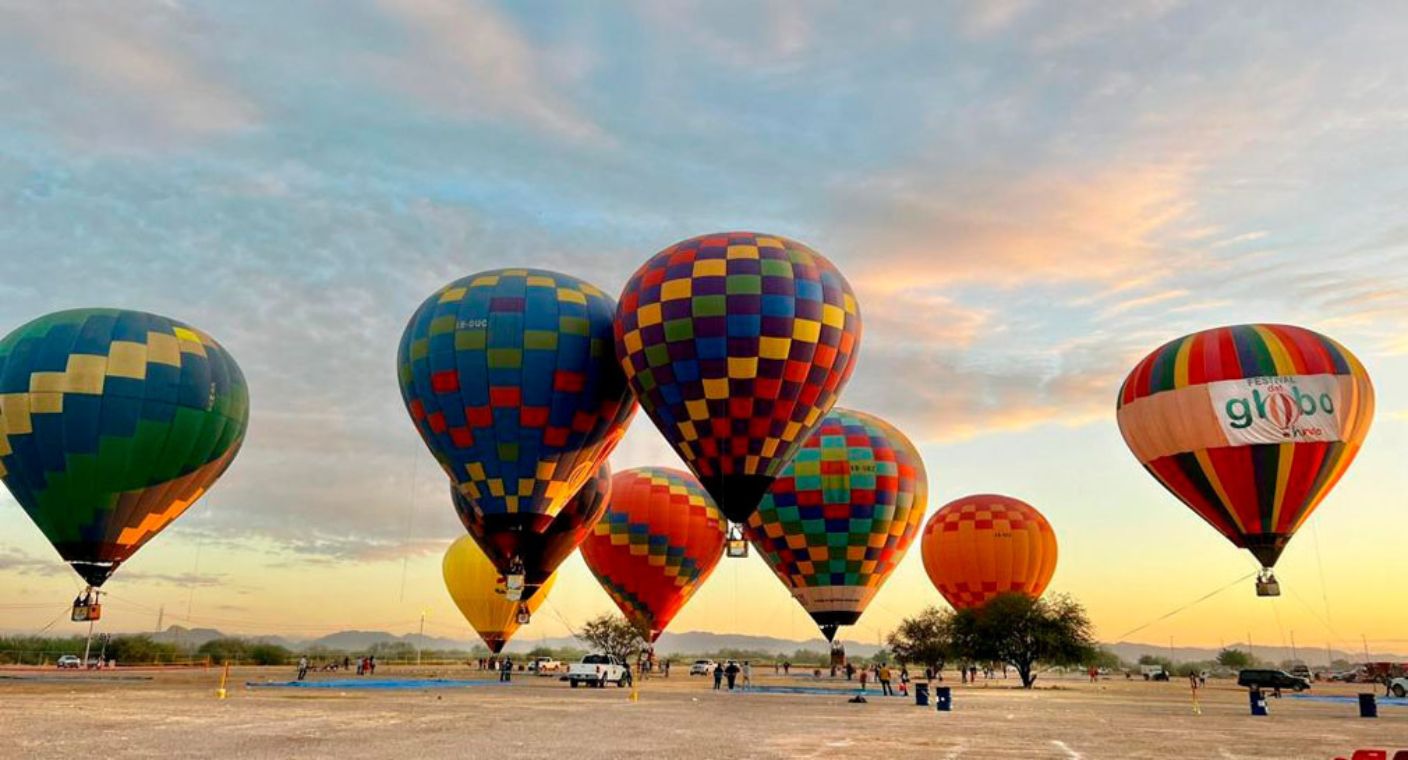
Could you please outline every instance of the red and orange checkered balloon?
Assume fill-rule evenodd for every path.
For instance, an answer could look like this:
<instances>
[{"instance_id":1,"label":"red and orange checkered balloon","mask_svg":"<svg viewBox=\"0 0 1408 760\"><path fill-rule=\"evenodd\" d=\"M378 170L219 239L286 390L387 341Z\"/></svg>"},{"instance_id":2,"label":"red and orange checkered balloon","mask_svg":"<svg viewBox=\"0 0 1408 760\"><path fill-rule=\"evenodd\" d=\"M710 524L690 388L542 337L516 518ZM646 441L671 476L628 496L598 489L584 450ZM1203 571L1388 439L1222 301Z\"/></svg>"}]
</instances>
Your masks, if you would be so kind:
<instances>
[{"instance_id":1,"label":"red and orange checkered balloon","mask_svg":"<svg viewBox=\"0 0 1408 760\"><path fill-rule=\"evenodd\" d=\"M585 562L626 617L654 641L712 572L724 552L726 523L710 497L691 474L673 469L648 467L622 471L613 478L608 508L580 547Z\"/></svg>"},{"instance_id":2,"label":"red and orange checkered balloon","mask_svg":"<svg viewBox=\"0 0 1408 760\"><path fill-rule=\"evenodd\" d=\"M921 540L921 550L926 571L936 588L953 607L959 610L980 607L999 594L1017 591L1036 598L1044 592L1054 573L1057 559L1057 542L1053 529L1044 516L1028 503L1007 496L984 494L964 497L950 502L933 515L926 525Z\"/></svg>"},{"instance_id":3,"label":"red and orange checkered balloon","mask_svg":"<svg viewBox=\"0 0 1408 760\"><path fill-rule=\"evenodd\" d=\"M769 486L833 404L852 371L862 326L855 297L844 277L829 261L803 244L781 237L748 232L729 232L690 238L655 254L632 277L621 294L614 324L616 353L630 385L643 408L730 520L743 522L752 514Z\"/></svg>"}]
</instances>

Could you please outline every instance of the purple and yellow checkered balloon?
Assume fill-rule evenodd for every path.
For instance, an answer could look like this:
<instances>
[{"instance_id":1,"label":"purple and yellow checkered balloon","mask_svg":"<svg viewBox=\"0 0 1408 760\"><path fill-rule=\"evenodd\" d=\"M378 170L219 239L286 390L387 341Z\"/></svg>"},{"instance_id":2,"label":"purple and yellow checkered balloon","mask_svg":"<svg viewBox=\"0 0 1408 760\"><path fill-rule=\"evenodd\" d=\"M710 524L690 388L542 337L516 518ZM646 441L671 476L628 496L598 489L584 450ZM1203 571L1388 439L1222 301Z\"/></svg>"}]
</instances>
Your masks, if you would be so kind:
<instances>
[{"instance_id":1,"label":"purple and yellow checkered balloon","mask_svg":"<svg viewBox=\"0 0 1408 760\"><path fill-rule=\"evenodd\" d=\"M747 232L733 232L701 236L680 242L656 254L635 273L623 290L613 326L617 356L639 403L731 521L742 522L752 513L770 484L831 407L851 373L862 327L856 300L846 280L828 260L806 246L786 238Z\"/></svg>"}]
</instances>

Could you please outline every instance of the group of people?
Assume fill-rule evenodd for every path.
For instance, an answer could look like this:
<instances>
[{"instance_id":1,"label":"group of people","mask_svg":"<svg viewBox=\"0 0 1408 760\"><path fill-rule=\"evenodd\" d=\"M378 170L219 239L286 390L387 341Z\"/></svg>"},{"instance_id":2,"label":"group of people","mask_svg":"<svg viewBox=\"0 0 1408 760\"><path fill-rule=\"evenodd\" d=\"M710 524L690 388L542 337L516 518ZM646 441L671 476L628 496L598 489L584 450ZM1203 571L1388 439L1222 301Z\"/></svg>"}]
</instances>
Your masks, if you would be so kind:
<instances>
[{"instance_id":1,"label":"group of people","mask_svg":"<svg viewBox=\"0 0 1408 760\"><path fill-rule=\"evenodd\" d=\"M899 683L899 695L906 697L909 693L909 685L911 678L907 666L901 665L898 673L886 663L880 663L859 671L859 682L861 691L866 692L868 682L872 679L879 683L884 696L892 696L896 693L891 683L897 678ZM855 672L854 667L848 662L847 667L849 681L850 674Z\"/></svg>"},{"instance_id":2,"label":"group of people","mask_svg":"<svg viewBox=\"0 0 1408 760\"><path fill-rule=\"evenodd\" d=\"M722 683L726 678L728 690L734 690L739 676L742 676L741 688L745 690L751 688L752 668L750 661L744 661L741 666L735 661L730 660L725 665L715 665L713 670L714 690L720 690Z\"/></svg>"},{"instance_id":3,"label":"group of people","mask_svg":"<svg viewBox=\"0 0 1408 760\"><path fill-rule=\"evenodd\" d=\"M358 676L374 674L376 666L375 657L369 655L358 659L356 665L356 672ZM335 671L339 669L350 670L352 666L352 659L345 655L340 662L334 659L326 663L320 669L324 671ZM305 679L310 667L310 661L306 655L300 657L297 665L298 669L297 679L301 681Z\"/></svg>"}]
</instances>

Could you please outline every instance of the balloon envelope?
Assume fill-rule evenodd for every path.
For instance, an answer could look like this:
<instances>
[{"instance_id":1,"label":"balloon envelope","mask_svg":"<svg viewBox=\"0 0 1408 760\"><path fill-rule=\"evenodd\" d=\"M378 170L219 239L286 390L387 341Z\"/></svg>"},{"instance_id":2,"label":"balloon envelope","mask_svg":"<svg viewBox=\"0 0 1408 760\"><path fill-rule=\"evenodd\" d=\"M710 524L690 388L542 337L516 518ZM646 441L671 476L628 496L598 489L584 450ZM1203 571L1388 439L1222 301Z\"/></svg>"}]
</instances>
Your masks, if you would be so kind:
<instances>
[{"instance_id":1,"label":"balloon envelope","mask_svg":"<svg viewBox=\"0 0 1408 760\"><path fill-rule=\"evenodd\" d=\"M500 587L502 577L494 565L470 536L461 536L447 550L442 563L442 571L447 590L460 611L494 654L499 653L519 627L517 615L520 605L525 606L530 614L534 613L546 599L555 581L555 575L549 577L532 598L522 602L508 601Z\"/></svg>"},{"instance_id":2,"label":"balloon envelope","mask_svg":"<svg viewBox=\"0 0 1408 760\"><path fill-rule=\"evenodd\" d=\"M843 275L819 253L787 238L744 232L705 235L677 243L652 257L631 278L622 293L615 320L615 350L631 386L645 411L731 521L742 522L751 514L775 477L833 404L852 371L862 326L855 298Z\"/></svg>"},{"instance_id":3,"label":"balloon envelope","mask_svg":"<svg viewBox=\"0 0 1408 760\"><path fill-rule=\"evenodd\" d=\"M473 504L459 491L452 489L452 496L457 513L470 535L497 567L506 567L512 558L517 557L523 562L525 578L524 599L531 599L555 572L560 565L582 542L606 510L612 483L611 472L608 464L601 464L594 479L589 480L547 526L537 531L528 532L508 530L486 531L475 513Z\"/></svg>"},{"instance_id":4,"label":"balloon envelope","mask_svg":"<svg viewBox=\"0 0 1408 760\"><path fill-rule=\"evenodd\" d=\"M726 521L693 475L674 469L648 467L623 471L613 478L609 507L580 548L585 562L626 617L654 641L715 568L725 548Z\"/></svg>"},{"instance_id":5,"label":"balloon envelope","mask_svg":"<svg viewBox=\"0 0 1408 760\"><path fill-rule=\"evenodd\" d=\"M501 268L452 281L428 298L411 318L403 334L398 354L398 375L403 398L418 432L457 488L461 517L502 573L516 556L531 565L537 560L523 555L543 540L563 508L596 473L624 432L635 406L613 354L611 331L614 303L598 289L575 277L539 270Z\"/></svg>"},{"instance_id":6,"label":"balloon envelope","mask_svg":"<svg viewBox=\"0 0 1408 760\"><path fill-rule=\"evenodd\" d=\"M921 539L921 551L926 571L935 587L955 609L978 608L1000 593L1018 592L1036 598L1042 594L1053 576L1058 554L1056 537L1047 519L1031 505L1011 497L989 494L981 494L958 499L944 506L929 519Z\"/></svg>"},{"instance_id":7,"label":"balloon envelope","mask_svg":"<svg viewBox=\"0 0 1408 760\"><path fill-rule=\"evenodd\" d=\"M0 340L0 478L59 553L91 586L101 586L117 567L201 497L230 465L241 446L248 421L249 401L245 379L232 357L211 337L183 323L148 313L111 309L80 309L50 314L26 324Z\"/></svg>"},{"instance_id":8,"label":"balloon envelope","mask_svg":"<svg viewBox=\"0 0 1408 760\"><path fill-rule=\"evenodd\" d=\"M1120 429L1133 454L1159 482L1235 545L1250 550L1265 567L1273 567L1286 544L1340 478L1358 452L1371 424L1375 396L1370 379L1357 358L1334 340L1304 328L1273 324L1249 324L1207 330L1174 340L1151 353L1134 368L1120 390L1117 415Z\"/></svg>"},{"instance_id":9,"label":"balloon envelope","mask_svg":"<svg viewBox=\"0 0 1408 760\"><path fill-rule=\"evenodd\" d=\"M747 535L770 567L830 640L838 626L854 624L903 556L919 530L927 502L927 476L919 452L900 431L874 415L837 408L826 416L774 483L746 527Z\"/></svg>"}]
</instances>

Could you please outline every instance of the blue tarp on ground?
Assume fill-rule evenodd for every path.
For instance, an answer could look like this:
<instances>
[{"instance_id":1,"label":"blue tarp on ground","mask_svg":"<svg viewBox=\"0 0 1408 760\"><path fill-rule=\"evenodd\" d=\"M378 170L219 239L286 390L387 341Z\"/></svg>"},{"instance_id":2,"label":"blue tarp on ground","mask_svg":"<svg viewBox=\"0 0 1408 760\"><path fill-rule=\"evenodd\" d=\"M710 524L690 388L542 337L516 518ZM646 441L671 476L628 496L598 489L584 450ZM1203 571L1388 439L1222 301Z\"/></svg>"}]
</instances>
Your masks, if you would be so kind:
<instances>
[{"instance_id":1,"label":"blue tarp on ground","mask_svg":"<svg viewBox=\"0 0 1408 760\"><path fill-rule=\"evenodd\" d=\"M1285 697L1292 699L1323 702L1333 703L1358 704L1358 696L1334 696L1318 695L1290 694ZM1376 695L1376 703L1381 706L1408 707L1408 698L1397 698L1380 696Z\"/></svg>"},{"instance_id":2,"label":"blue tarp on ground","mask_svg":"<svg viewBox=\"0 0 1408 760\"><path fill-rule=\"evenodd\" d=\"M511 682L507 683L491 680L437 679L392 679L358 678L352 679L314 680L277 682L246 682L246 686L251 687L301 688L350 690L357 689L383 689L394 690L452 688L486 686L511 686Z\"/></svg>"},{"instance_id":3,"label":"blue tarp on ground","mask_svg":"<svg viewBox=\"0 0 1408 760\"><path fill-rule=\"evenodd\" d=\"M756 693L791 694L814 694L838 696L853 696L857 694L864 694L868 699L875 698L885 698L878 688L872 687L863 693L859 688L838 688L795 686L753 686L747 689L735 688L735 692ZM899 697L897 692L892 696Z\"/></svg>"}]
</instances>

